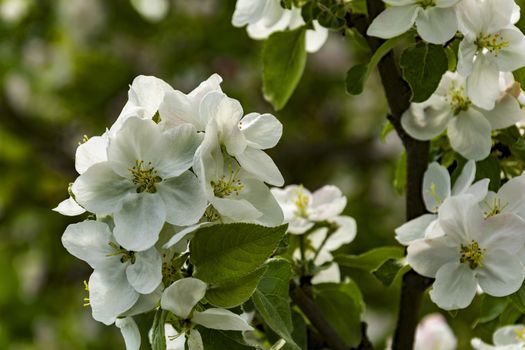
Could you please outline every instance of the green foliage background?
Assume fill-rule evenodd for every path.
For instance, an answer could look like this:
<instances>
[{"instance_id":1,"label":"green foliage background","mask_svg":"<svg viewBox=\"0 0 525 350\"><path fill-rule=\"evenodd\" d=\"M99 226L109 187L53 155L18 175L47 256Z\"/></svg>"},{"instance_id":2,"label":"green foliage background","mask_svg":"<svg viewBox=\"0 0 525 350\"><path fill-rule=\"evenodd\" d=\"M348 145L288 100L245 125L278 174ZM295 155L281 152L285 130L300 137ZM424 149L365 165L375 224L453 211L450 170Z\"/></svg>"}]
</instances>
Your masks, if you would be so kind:
<instances>
[{"instance_id":1,"label":"green foliage background","mask_svg":"<svg viewBox=\"0 0 525 350\"><path fill-rule=\"evenodd\" d=\"M74 152L83 135L100 135L115 119L126 101L128 86L137 74L154 75L165 80L177 89L187 92L216 71L224 78L223 89L230 96L240 100L246 111L273 112L271 106L263 100L261 89L262 43L250 39L244 29L234 28L230 23L235 0L172 0L168 17L157 23L149 22L136 12L128 0L27 0L29 7L24 17L14 22L0 16L0 349L102 349L125 348L117 328L105 326L92 320L89 309L82 306L85 296L83 281L89 279L90 269L86 264L69 255L61 245L60 238L66 225L77 220L66 218L50 210L67 197L67 185L75 179ZM350 33L332 32L330 39L321 51L308 57L305 73L288 105L276 115L284 125L284 133L280 143L271 153L288 184L301 183L313 191L326 183L340 186L349 199L346 214L357 218L358 235L355 241L342 249L350 253L361 253L373 247L395 244L392 230L403 222L403 197L396 193L393 186L396 162L401 152L400 144L393 134L380 141L387 111L381 86L375 73L367 82L362 96L348 96L345 92L346 71L354 65L365 61L369 54ZM371 274L344 268L344 273L353 277L364 294L372 339L384 344L386 334L392 331L400 281L385 289ZM465 321L453 321L456 333L462 335L463 344L470 338L470 323L476 316L476 311L468 311ZM145 349L147 329L152 324L152 315L139 318ZM436 310L427 300L424 312Z\"/></svg>"}]
</instances>

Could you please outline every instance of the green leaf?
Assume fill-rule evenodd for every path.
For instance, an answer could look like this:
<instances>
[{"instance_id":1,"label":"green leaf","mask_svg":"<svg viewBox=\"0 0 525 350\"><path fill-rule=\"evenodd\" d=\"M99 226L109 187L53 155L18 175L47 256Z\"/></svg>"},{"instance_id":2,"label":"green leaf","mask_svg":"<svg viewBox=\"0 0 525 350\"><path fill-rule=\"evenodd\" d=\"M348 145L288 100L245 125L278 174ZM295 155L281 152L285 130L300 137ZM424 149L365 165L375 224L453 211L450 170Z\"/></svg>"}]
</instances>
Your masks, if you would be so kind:
<instances>
[{"instance_id":1,"label":"green leaf","mask_svg":"<svg viewBox=\"0 0 525 350\"><path fill-rule=\"evenodd\" d=\"M361 293L358 287L353 281L349 280L348 282L338 284L332 283L319 284L312 287L314 301L319 307L330 324L337 332L348 346L353 347L358 345L361 340L361 317L364 307Z\"/></svg>"},{"instance_id":2,"label":"green leaf","mask_svg":"<svg viewBox=\"0 0 525 350\"><path fill-rule=\"evenodd\" d=\"M441 45L435 45L424 43L420 43L415 46L407 49L403 53L400 60L400 65L402 69L403 77L410 86L412 93L412 102L422 102L428 99L436 90L443 75L448 69L448 57Z\"/></svg>"},{"instance_id":3,"label":"green leaf","mask_svg":"<svg viewBox=\"0 0 525 350\"><path fill-rule=\"evenodd\" d=\"M395 173L394 184L393 184L396 191L400 196L404 193L406 185L406 166L407 158L406 151L403 151L403 152L398 160L396 164L396 169Z\"/></svg>"},{"instance_id":4,"label":"green leaf","mask_svg":"<svg viewBox=\"0 0 525 350\"><path fill-rule=\"evenodd\" d=\"M206 298L212 305L224 308L231 308L240 305L249 299L255 290L261 278L266 270L266 266L264 266L245 276L226 281L219 284L215 284L210 286L206 293Z\"/></svg>"},{"instance_id":5,"label":"green leaf","mask_svg":"<svg viewBox=\"0 0 525 350\"><path fill-rule=\"evenodd\" d=\"M400 247L380 247L371 250L359 255L339 255L334 258L335 262L342 266L365 270L371 272L378 269L382 265L389 260L394 259L401 259L404 255L404 248Z\"/></svg>"},{"instance_id":6,"label":"green leaf","mask_svg":"<svg viewBox=\"0 0 525 350\"><path fill-rule=\"evenodd\" d=\"M486 178L490 179L489 190L497 192L500 187L501 183L501 168L498 160L494 155L490 155L485 159L476 163L476 174L475 181L477 181Z\"/></svg>"},{"instance_id":7,"label":"green leaf","mask_svg":"<svg viewBox=\"0 0 525 350\"><path fill-rule=\"evenodd\" d=\"M359 64L353 67L347 72L346 85L347 92L353 95L357 95L361 94L364 88L364 85L370 75L382 58L396 46L400 43L406 40L409 36L413 36L412 32L407 32L407 34L392 38L383 43L373 54L368 64Z\"/></svg>"},{"instance_id":8,"label":"green leaf","mask_svg":"<svg viewBox=\"0 0 525 350\"><path fill-rule=\"evenodd\" d=\"M399 259L388 259L380 266L376 269L372 271L372 274L381 282L386 286L390 286L395 279L404 267L406 273L410 268L408 265L403 265Z\"/></svg>"},{"instance_id":9,"label":"green leaf","mask_svg":"<svg viewBox=\"0 0 525 350\"><path fill-rule=\"evenodd\" d=\"M287 225L271 228L253 224L238 223L215 225L202 228L196 231L190 245L190 260L194 266L194 276L208 283L221 285L236 278L240 278L255 271L269 258L278 246L286 231Z\"/></svg>"},{"instance_id":10,"label":"green leaf","mask_svg":"<svg viewBox=\"0 0 525 350\"><path fill-rule=\"evenodd\" d=\"M168 311L160 309L158 309L155 314L152 329L152 350L166 350L165 329L165 324L166 318L168 314Z\"/></svg>"},{"instance_id":11,"label":"green leaf","mask_svg":"<svg viewBox=\"0 0 525 350\"><path fill-rule=\"evenodd\" d=\"M281 259L275 259L269 261L267 270L259 283L255 292L252 296L252 300L258 313L267 325L290 345L292 349L300 349L293 339L292 334L293 327L292 322L289 298L288 292L289 288L289 281L294 274L291 265L287 260Z\"/></svg>"},{"instance_id":12,"label":"green leaf","mask_svg":"<svg viewBox=\"0 0 525 350\"><path fill-rule=\"evenodd\" d=\"M254 349L254 347L247 345L244 341L240 332L230 331L223 331L201 327L199 325L198 330L201 335L203 341L204 349L209 350L239 350Z\"/></svg>"},{"instance_id":13,"label":"green leaf","mask_svg":"<svg viewBox=\"0 0 525 350\"><path fill-rule=\"evenodd\" d=\"M266 100L272 104L275 110L280 110L285 106L300 80L306 63L306 44L305 39L306 29L304 26L293 30L273 33L264 43L263 52L263 94Z\"/></svg>"},{"instance_id":14,"label":"green leaf","mask_svg":"<svg viewBox=\"0 0 525 350\"><path fill-rule=\"evenodd\" d=\"M473 328L479 324L486 323L491 321L495 319L502 314L506 307L508 303L508 299L504 298L499 298L484 294L482 297L480 308L480 314L478 318L474 321Z\"/></svg>"},{"instance_id":15,"label":"green leaf","mask_svg":"<svg viewBox=\"0 0 525 350\"><path fill-rule=\"evenodd\" d=\"M525 87L525 67L523 67L513 72L514 77L516 81L520 83L522 89L524 89Z\"/></svg>"}]
</instances>

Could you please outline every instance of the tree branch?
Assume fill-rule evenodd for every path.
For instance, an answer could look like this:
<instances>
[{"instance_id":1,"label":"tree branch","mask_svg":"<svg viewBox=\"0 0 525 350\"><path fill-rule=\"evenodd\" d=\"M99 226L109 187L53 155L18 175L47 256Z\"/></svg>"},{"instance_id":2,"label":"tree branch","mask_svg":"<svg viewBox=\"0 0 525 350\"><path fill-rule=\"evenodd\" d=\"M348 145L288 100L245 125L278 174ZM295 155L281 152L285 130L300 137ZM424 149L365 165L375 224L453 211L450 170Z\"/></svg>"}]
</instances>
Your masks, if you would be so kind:
<instances>
[{"instance_id":1,"label":"tree branch","mask_svg":"<svg viewBox=\"0 0 525 350\"><path fill-rule=\"evenodd\" d=\"M388 118L392 124L403 143L407 153L406 213L407 221L426 213L421 191L423 176L428 164L429 143L416 140L406 134L401 125L401 119L403 112L410 106L410 89L403 79L396 64L393 53L389 52L378 64L378 68L391 114ZM403 278L398 318L392 346L392 350L407 350L413 348L415 332L418 323L421 303L423 294L431 283L431 279L421 276L410 270ZM354 26L366 39L373 52L384 42L380 39L366 36L366 31L371 21L385 9L384 4L381 0L367 0L368 19L364 16L355 16L349 13L347 17L348 26Z\"/></svg>"}]
</instances>

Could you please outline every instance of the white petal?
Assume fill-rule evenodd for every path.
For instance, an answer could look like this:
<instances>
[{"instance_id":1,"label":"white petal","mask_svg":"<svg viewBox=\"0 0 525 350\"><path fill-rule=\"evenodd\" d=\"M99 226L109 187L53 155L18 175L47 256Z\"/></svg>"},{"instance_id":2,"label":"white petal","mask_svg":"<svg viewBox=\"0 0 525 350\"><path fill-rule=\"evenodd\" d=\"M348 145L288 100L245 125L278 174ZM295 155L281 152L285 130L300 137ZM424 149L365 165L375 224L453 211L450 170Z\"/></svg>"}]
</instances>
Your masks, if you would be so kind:
<instances>
[{"instance_id":1,"label":"white petal","mask_svg":"<svg viewBox=\"0 0 525 350\"><path fill-rule=\"evenodd\" d=\"M496 57L498 66L501 71L513 71L525 66L525 35L518 29L515 27L511 29L504 29L499 32L503 41L508 43L508 46L502 49Z\"/></svg>"},{"instance_id":2,"label":"white petal","mask_svg":"<svg viewBox=\"0 0 525 350\"><path fill-rule=\"evenodd\" d=\"M519 104L515 97L510 95L506 95L502 100L496 102L494 109L488 111L480 109L480 111L487 119L490 122L492 129L501 129L506 128L513 125L517 123L523 119L523 113Z\"/></svg>"},{"instance_id":3,"label":"white petal","mask_svg":"<svg viewBox=\"0 0 525 350\"><path fill-rule=\"evenodd\" d=\"M153 76L147 76L141 75L136 77L133 81L128 94L130 101L136 106L143 108L145 112L144 118L151 119L157 112L166 92L174 90L171 86L162 80Z\"/></svg>"},{"instance_id":4,"label":"white petal","mask_svg":"<svg viewBox=\"0 0 525 350\"><path fill-rule=\"evenodd\" d=\"M311 281L312 284L331 283L340 283L341 281L339 266L335 263L332 263L328 268L323 270L319 272L315 275L314 276Z\"/></svg>"},{"instance_id":5,"label":"white petal","mask_svg":"<svg viewBox=\"0 0 525 350\"><path fill-rule=\"evenodd\" d=\"M478 181L468 188L466 192L464 192L464 194L468 194L474 196L474 200L477 202L481 201L486 197L490 180L488 179L483 179Z\"/></svg>"},{"instance_id":6,"label":"white petal","mask_svg":"<svg viewBox=\"0 0 525 350\"><path fill-rule=\"evenodd\" d=\"M525 232L525 222L516 215L509 213L503 213L484 220L482 229L479 232L477 237L473 235L472 238L479 242L482 247L488 249L496 249L505 251L509 254L515 254L522 249L525 244L525 235L522 234Z\"/></svg>"},{"instance_id":7,"label":"white petal","mask_svg":"<svg viewBox=\"0 0 525 350\"><path fill-rule=\"evenodd\" d=\"M395 37L406 32L412 27L421 8L416 5L409 5L405 6L393 7L388 8L376 17L367 30L367 35L386 39Z\"/></svg>"},{"instance_id":8,"label":"white petal","mask_svg":"<svg viewBox=\"0 0 525 350\"><path fill-rule=\"evenodd\" d=\"M261 181L254 179L245 179L243 182L245 187L239 196L244 199L254 207L260 214L258 217L254 218L256 223L258 223L262 225L271 227L280 225L283 223L284 219L283 213L281 208L267 186ZM249 218L244 221L251 221Z\"/></svg>"},{"instance_id":9,"label":"white petal","mask_svg":"<svg viewBox=\"0 0 525 350\"><path fill-rule=\"evenodd\" d=\"M180 318L185 319L187 318L195 306L205 295L207 287L206 283L196 278L188 277L176 281L164 290L161 300L161 308L172 312Z\"/></svg>"},{"instance_id":10,"label":"white petal","mask_svg":"<svg viewBox=\"0 0 525 350\"><path fill-rule=\"evenodd\" d=\"M459 261L459 248L455 245L450 245L449 240L445 237L440 237L435 239L430 239L418 240L409 245L407 249L407 261L415 271L424 276L431 277L435 277L438 271L443 265L453 261Z\"/></svg>"},{"instance_id":11,"label":"white petal","mask_svg":"<svg viewBox=\"0 0 525 350\"><path fill-rule=\"evenodd\" d=\"M395 237L398 242L404 245L408 245L412 243L416 240L425 238L425 232L429 225L437 219L437 215L433 214L425 214L421 216L407 222L401 226L395 229L396 236Z\"/></svg>"},{"instance_id":12,"label":"white petal","mask_svg":"<svg viewBox=\"0 0 525 350\"><path fill-rule=\"evenodd\" d=\"M394 6L403 6L415 4L417 3L417 0L385 0L384 2L387 4Z\"/></svg>"},{"instance_id":13,"label":"white petal","mask_svg":"<svg viewBox=\"0 0 525 350\"><path fill-rule=\"evenodd\" d=\"M185 334L179 334L171 324L166 323L165 326L166 348L166 350L185 350L185 346L186 340Z\"/></svg>"},{"instance_id":14,"label":"white petal","mask_svg":"<svg viewBox=\"0 0 525 350\"><path fill-rule=\"evenodd\" d=\"M428 167L424 175L422 193L426 208L431 212L435 213L444 200L450 196L451 192L451 185L450 176L447 169L435 162L432 162Z\"/></svg>"},{"instance_id":15,"label":"white petal","mask_svg":"<svg viewBox=\"0 0 525 350\"><path fill-rule=\"evenodd\" d=\"M436 4L435 6L439 8L446 8L451 7L455 5L461 1L462 0L436 0L435 3Z\"/></svg>"},{"instance_id":16,"label":"white petal","mask_svg":"<svg viewBox=\"0 0 525 350\"><path fill-rule=\"evenodd\" d=\"M469 39L465 38L460 43L458 51L458 58L457 71L464 76L467 77L472 73L474 63L474 59L477 51L477 47L475 43Z\"/></svg>"},{"instance_id":17,"label":"white petal","mask_svg":"<svg viewBox=\"0 0 525 350\"><path fill-rule=\"evenodd\" d=\"M194 174L188 171L180 176L163 181L156 186L158 192L165 204L167 214L166 221L174 225L182 226L193 225L203 216L207 203L206 197L198 180Z\"/></svg>"},{"instance_id":18,"label":"white petal","mask_svg":"<svg viewBox=\"0 0 525 350\"><path fill-rule=\"evenodd\" d=\"M451 262L446 264L439 269L436 275L436 279L430 292L431 299L441 308L445 310L452 310L465 308L471 303L476 293L477 285L474 273L466 264L460 264L459 261L455 262Z\"/></svg>"},{"instance_id":19,"label":"white petal","mask_svg":"<svg viewBox=\"0 0 525 350\"><path fill-rule=\"evenodd\" d=\"M473 338L471 341L471 346L476 350L502 350L500 349L495 347L487 344L482 341L481 339L477 338ZM511 349L503 349L506 350L513 350Z\"/></svg>"},{"instance_id":20,"label":"white petal","mask_svg":"<svg viewBox=\"0 0 525 350\"><path fill-rule=\"evenodd\" d=\"M247 141L249 146L254 147L252 148L266 149L274 147L278 142L282 135L282 124L272 114L265 114L251 113L243 117L239 124L240 129Z\"/></svg>"},{"instance_id":21,"label":"white petal","mask_svg":"<svg viewBox=\"0 0 525 350\"><path fill-rule=\"evenodd\" d=\"M301 217L296 217L289 221L288 230L288 232L292 234L302 234L304 233L314 226L314 222L308 220Z\"/></svg>"},{"instance_id":22,"label":"white petal","mask_svg":"<svg viewBox=\"0 0 525 350\"><path fill-rule=\"evenodd\" d=\"M413 137L419 140L429 140L442 133L446 128L448 122L452 115L451 112L450 107L442 97L432 96L429 100L422 103L412 103L409 109L403 113L401 121L404 130Z\"/></svg>"},{"instance_id":23,"label":"white petal","mask_svg":"<svg viewBox=\"0 0 525 350\"><path fill-rule=\"evenodd\" d=\"M88 263L92 268L105 267L109 265L120 264L119 258L108 256L114 251L109 244L113 239L111 232L107 224L97 221L90 220L79 223L68 225L62 237L62 244L70 254Z\"/></svg>"},{"instance_id":24,"label":"white petal","mask_svg":"<svg viewBox=\"0 0 525 350\"><path fill-rule=\"evenodd\" d=\"M190 332L188 335L187 342L188 346L188 350L204 350L204 347L201 336L197 329L193 328L195 329L190 330Z\"/></svg>"},{"instance_id":25,"label":"white petal","mask_svg":"<svg viewBox=\"0 0 525 350\"><path fill-rule=\"evenodd\" d=\"M188 243L193 236L192 233L202 227L214 225L208 222L204 222L202 223L196 224L185 228L178 232L170 238L168 242L163 245L163 249L169 249L173 247L178 246L178 244L184 240ZM176 252L177 250L175 247L174 249Z\"/></svg>"},{"instance_id":26,"label":"white petal","mask_svg":"<svg viewBox=\"0 0 525 350\"><path fill-rule=\"evenodd\" d=\"M353 241L356 235L357 231L357 225L355 219L349 216L336 216L330 220L338 225L338 227L335 232L332 233L325 243L323 250L332 251L337 249L341 247L342 245L347 244Z\"/></svg>"},{"instance_id":27,"label":"white petal","mask_svg":"<svg viewBox=\"0 0 525 350\"><path fill-rule=\"evenodd\" d=\"M499 70L490 59L483 55L478 55L474 63L472 72L467 79L467 90L468 96L474 104L484 109L489 110L493 109L496 101L500 98L499 81Z\"/></svg>"},{"instance_id":28,"label":"white petal","mask_svg":"<svg viewBox=\"0 0 525 350\"><path fill-rule=\"evenodd\" d=\"M251 326L247 324L245 320L238 315L230 311L225 309L215 308L211 308L201 312L195 311L192 318L192 322L199 324L207 328L222 330L228 330L245 331L254 330Z\"/></svg>"},{"instance_id":29,"label":"white petal","mask_svg":"<svg viewBox=\"0 0 525 350\"><path fill-rule=\"evenodd\" d=\"M458 28L455 9L450 7L443 8L435 7L429 7L419 12L416 22L417 31L421 38L427 42L435 44L442 44L453 38L456 33Z\"/></svg>"},{"instance_id":30,"label":"white petal","mask_svg":"<svg viewBox=\"0 0 525 350\"><path fill-rule=\"evenodd\" d=\"M525 175L521 175L521 176L511 179L506 183L502 186L498 192L497 196L501 202L501 206L503 207L503 212L508 213L514 213L519 216L525 221Z\"/></svg>"},{"instance_id":31,"label":"white petal","mask_svg":"<svg viewBox=\"0 0 525 350\"><path fill-rule=\"evenodd\" d=\"M493 335L493 340L494 344L500 345L504 345L519 344L520 341L516 334L523 334L525 327L522 323L518 325L513 325L502 327L495 331Z\"/></svg>"},{"instance_id":32,"label":"white petal","mask_svg":"<svg viewBox=\"0 0 525 350\"><path fill-rule=\"evenodd\" d=\"M185 172L192 166L194 157L196 150L202 141L202 135L197 134L195 127L189 124L183 124L164 132L158 146L161 151L157 158L157 164L156 168L161 178L168 178L178 176Z\"/></svg>"},{"instance_id":33,"label":"white petal","mask_svg":"<svg viewBox=\"0 0 525 350\"><path fill-rule=\"evenodd\" d=\"M481 268L476 269L478 282L485 293L493 296L500 297L509 295L517 291L521 286L524 280L523 267L519 259L508 252L504 250L487 250L484 256L483 264Z\"/></svg>"},{"instance_id":34,"label":"white petal","mask_svg":"<svg viewBox=\"0 0 525 350\"><path fill-rule=\"evenodd\" d=\"M476 236L482 232L486 232L483 229L484 216L475 197L467 195L449 197L440 208L438 215L439 224L446 234L449 240L462 244L465 242L469 242Z\"/></svg>"},{"instance_id":35,"label":"white petal","mask_svg":"<svg viewBox=\"0 0 525 350\"><path fill-rule=\"evenodd\" d=\"M452 189L452 195L456 195L461 194L467 191L472 184L475 178L476 166L475 162L471 160L466 163L463 168L460 175L456 180Z\"/></svg>"},{"instance_id":36,"label":"white petal","mask_svg":"<svg viewBox=\"0 0 525 350\"><path fill-rule=\"evenodd\" d=\"M264 151L250 147L246 147L243 153L236 154L236 158L242 168L249 172L261 180L269 184L276 186L282 186L284 183L284 179L278 168L273 161Z\"/></svg>"},{"instance_id":37,"label":"white petal","mask_svg":"<svg viewBox=\"0 0 525 350\"><path fill-rule=\"evenodd\" d=\"M461 113L451 120L448 125L448 138L453 149L469 160L481 160L485 158L489 155L492 144L491 135L491 126L487 119L479 112L470 107L469 110Z\"/></svg>"},{"instance_id":38,"label":"white petal","mask_svg":"<svg viewBox=\"0 0 525 350\"><path fill-rule=\"evenodd\" d=\"M80 174L84 173L89 167L97 163L102 162L107 160L107 156L108 136L106 132L101 136L96 136L89 138L86 142L79 145L76 151L75 160L75 165L76 171Z\"/></svg>"},{"instance_id":39,"label":"white petal","mask_svg":"<svg viewBox=\"0 0 525 350\"><path fill-rule=\"evenodd\" d=\"M232 22L233 26L238 27L242 27L247 24L256 22L262 18L264 11L266 3L265 1L251 0L237 0L234 13L232 18Z\"/></svg>"},{"instance_id":40,"label":"white petal","mask_svg":"<svg viewBox=\"0 0 525 350\"><path fill-rule=\"evenodd\" d=\"M89 280L89 300L92 310L92 314L94 319L108 325L112 324L120 314L131 308L138 299L139 295L128 282L125 273L125 264L121 264L118 268L111 270L105 270L104 273L98 271L94 271Z\"/></svg>"},{"instance_id":41,"label":"white petal","mask_svg":"<svg viewBox=\"0 0 525 350\"><path fill-rule=\"evenodd\" d=\"M160 231L164 224L166 216L166 209L161 197L156 194L144 193L130 195L123 201L122 208L114 214L115 227L114 231L114 235L118 243L126 249L133 251L141 251L149 249L157 242Z\"/></svg>"},{"instance_id":42,"label":"white petal","mask_svg":"<svg viewBox=\"0 0 525 350\"><path fill-rule=\"evenodd\" d=\"M340 190L340 189L335 186L329 185L325 185L313 193L310 208L312 212L310 218L317 221L327 220L335 217L342 213L347 204L347 200Z\"/></svg>"},{"instance_id":43,"label":"white petal","mask_svg":"<svg viewBox=\"0 0 525 350\"><path fill-rule=\"evenodd\" d=\"M75 195L77 202L87 210L98 215L112 214L121 207L121 202L126 195L135 191L134 187L130 181L116 174L113 170L108 162L102 162L92 166L84 173L78 177L72 186L72 190Z\"/></svg>"},{"instance_id":44,"label":"white petal","mask_svg":"<svg viewBox=\"0 0 525 350\"><path fill-rule=\"evenodd\" d=\"M86 212L86 210L82 207L71 197L67 198L69 199L66 199L60 203L57 207L52 209L54 211L66 216L76 216L82 214Z\"/></svg>"},{"instance_id":45,"label":"white petal","mask_svg":"<svg viewBox=\"0 0 525 350\"><path fill-rule=\"evenodd\" d=\"M120 330L124 339L126 347L126 350L140 350L141 339L140 332L136 323L130 316L125 318L116 318L115 324Z\"/></svg>"},{"instance_id":46,"label":"white petal","mask_svg":"<svg viewBox=\"0 0 525 350\"><path fill-rule=\"evenodd\" d=\"M145 251L135 253L135 263L127 265L126 271L127 279L136 291L142 294L148 294L153 292L158 287L162 280L162 260L156 248L151 248Z\"/></svg>"},{"instance_id":47,"label":"white petal","mask_svg":"<svg viewBox=\"0 0 525 350\"><path fill-rule=\"evenodd\" d=\"M160 284L152 293L146 294L140 294L138 299L136 303L129 309L125 312L120 315L122 316L133 316L143 314L153 310L159 306L161 296L164 289L163 284Z\"/></svg>"},{"instance_id":48,"label":"white petal","mask_svg":"<svg viewBox=\"0 0 525 350\"><path fill-rule=\"evenodd\" d=\"M306 31L306 51L310 53L316 52L323 46L326 41L328 37L329 31L328 29L321 26L317 20L315 20L312 22L314 27L313 31L312 29Z\"/></svg>"},{"instance_id":49,"label":"white petal","mask_svg":"<svg viewBox=\"0 0 525 350\"><path fill-rule=\"evenodd\" d=\"M138 13L148 20L153 22L157 22L165 18L169 10L169 2L165 0L131 0L131 3Z\"/></svg>"}]
</instances>

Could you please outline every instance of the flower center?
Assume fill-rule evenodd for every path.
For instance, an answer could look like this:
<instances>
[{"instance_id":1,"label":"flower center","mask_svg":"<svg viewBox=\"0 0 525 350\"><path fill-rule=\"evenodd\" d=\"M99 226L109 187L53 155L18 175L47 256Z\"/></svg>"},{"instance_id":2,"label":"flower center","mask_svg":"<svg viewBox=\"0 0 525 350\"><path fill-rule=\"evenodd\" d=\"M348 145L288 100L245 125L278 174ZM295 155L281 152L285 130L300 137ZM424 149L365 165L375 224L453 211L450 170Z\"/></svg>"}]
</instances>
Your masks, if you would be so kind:
<instances>
[{"instance_id":1,"label":"flower center","mask_svg":"<svg viewBox=\"0 0 525 350\"><path fill-rule=\"evenodd\" d=\"M450 90L449 96L449 102L451 106L452 111L455 116L462 112L467 111L472 103L468 97L466 96L464 87L457 88L453 86Z\"/></svg>"},{"instance_id":2,"label":"flower center","mask_svg":"<svg viewBox=\"0 0 525 350\"><path fill-rule=\"evenodd\" d=\"M301 185L297 190L297 195L294 201L294 203L297 209L295 214L299 217L304 218L308 218L308 214L307 211L310 199L309 198L304 192L303 188Z\"/></svg>"},{"instance_id":3,"label":"flower center","mask_svg":"<svg viewBox=\"0 0 525 350\"><path fill-rule=\"evenodd\" d=\"M150 193L155 193L156 189L155 184L162 181L162 178L158 176L158 173L153 166L152 168L150 161L146 166L143 160L137 160L134 167L128 169L133 176L132 182L137 186L137 193L147 192Z\"/></svg>"},{"instance_id":4,"label":"flower center","mask_svg":"<svg viewBox=\"0 0 525 350\"><path fill-rule=\"evenodd\" d=\"M120 246L113 242L109 242L108 244L113 248L114 252L106 256L113 256L122 255L121 260L120 258L121 263L125 263L129 261L132 264L134 264L136 260L135 252L133 251L129 251Z\"/></svg>"},{"instance_id":5,"label":"flower center","mask_svg":"<svg viewBox=\"0 0 525 350\"><path fill-rule=\"evenodd\" d=\"M472 240L470 244L464 245L462 243L460 250L460 263L464 263L468 264L471 269L473 270L479 267L481 267L484 259L484 255L485 249L480 248L478 242Z\"/></svg>"},{"instance_id":6,"label":"flower center","mask_svg":"<svg viewBox=\"0 0 525 350\"><path fill-rule=\"evenodd\" d=\"M222 198L228 197L234 193L238 196L244 188L244 186L240 180L241 179L237 179L238 173L239 175L240 168L236 168L238 169L234 171L230 168L230 175L227 177L223 175L216 181L212 181L210 182L214 192L215 197Z\"/></svg>"},{"instance_id":7,"label":"flower center","mask_svg":"<svg viewBox=\"0 0 525 350\"><path fill-rule=\"evenodd\" d=\"M416 2L418 3L417 4L424 9L428 8L426 7L431 7L435 6L435 0L420 0Z\"/></svg>"},{"instance_id":8,"label":"flower center","mask_svg":"<svg viewBox=\"0 0 525 350\"><path fill-rule=\"evenodd\" d=\"M497 56L498 56L501 50L509 46L509 42L504 40L500 34L496 33L478 37L475 42L476 46L477 44L478 52L481 51L483 53L489 52Z\"/></svg>"},{"instance_id":9,"label":"flower center","mask_svg":"<svg viewBox=\"0 0 525 350\"><path fill-rule=\"evenodd\" d=\"M486 204L489 209L489 210L484 212L485 218L486 219L488 218L499 214L507 207L508 203L502 204L500 199L496 197L491 204L486 202L483 203Z\"/></svg>"},{"instance_id":10,"label":"flower center","mask_svg":"<svg viewBox=\"0 0 525 350\"><path fill-rule=\"evenodd\" d=\"M525 328L515 329L514 331L516 335L515 339L521 342L525 342Z\"/></svg>"}]
</instances>

